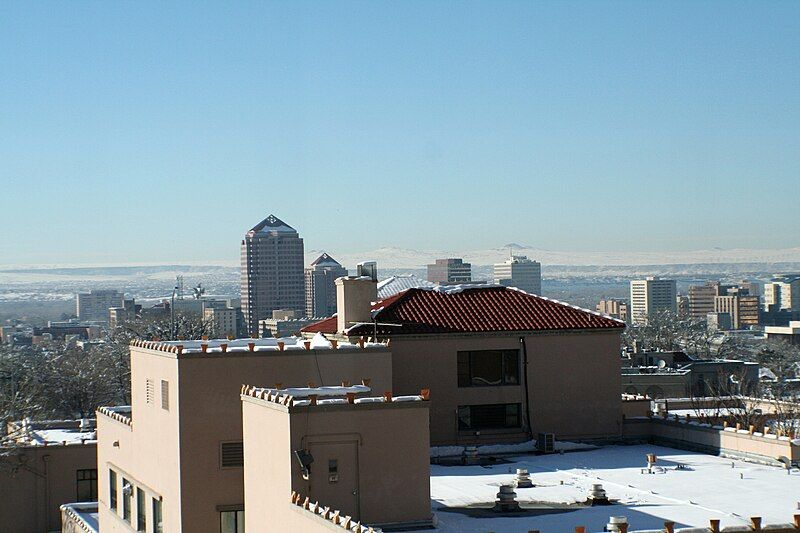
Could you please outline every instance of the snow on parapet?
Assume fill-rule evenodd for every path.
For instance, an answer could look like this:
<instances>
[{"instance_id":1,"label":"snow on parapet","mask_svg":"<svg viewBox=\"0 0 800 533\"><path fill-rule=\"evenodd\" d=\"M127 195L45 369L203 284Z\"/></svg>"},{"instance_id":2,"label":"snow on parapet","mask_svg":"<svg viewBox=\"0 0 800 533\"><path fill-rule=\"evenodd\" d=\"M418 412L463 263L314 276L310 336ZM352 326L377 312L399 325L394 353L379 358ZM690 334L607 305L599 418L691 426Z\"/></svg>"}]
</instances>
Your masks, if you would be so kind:
<instances>
[{"instance_id":1,"label":"snow on parapet","mask_svg":"<svg viewBox=\"0 0 800 533\"><path fill-rule=\"evenodd\" d=\"M318 517L352 533L381 533L382 529L368 526L360 523L348 515L344 515L339 511L323 505L318 502L312 502L308 496L304 498L297 492L293 491L291 494L291 504L296 505Z\"/></svg>"},{"instance_id":2,"label":"snow on parapet","mask_svg":"<svg viewBox=\"0 0 800 533\"><path fill-rule=\"evenodd\" d=\"M212 339L168 341L152 341L134 340L130 342L131 346L178 354L219 353L234 353L255 352L298 351L316 349L328 350L366 348L387 348L387 343L367 342L361 339L354 343L325 338L323 334L319 333L310 340L298 337L274 338Z\"/></svg>"},{"instance_id":3,"label":"snow on parapet","mask_svg":"<svg viewBox=\"0 0 800 533\"><path fill-rule=\"evenodd\" d=\"M317 387L313 382L309 382L308 387L272 388L264 388L247 385L242 385L241 396L247 396L287 406L306 406L340 404L383 403L391 403L429 400L430 394L429 389L423 389L419 395L393 396L391 391L384 392L382 397L365 397L357 398L356 395L370 393L369 379L362 379L362 385L351 385L347 382L343 382L341 386L327 386Z\"/></svg>"}]
</instances>

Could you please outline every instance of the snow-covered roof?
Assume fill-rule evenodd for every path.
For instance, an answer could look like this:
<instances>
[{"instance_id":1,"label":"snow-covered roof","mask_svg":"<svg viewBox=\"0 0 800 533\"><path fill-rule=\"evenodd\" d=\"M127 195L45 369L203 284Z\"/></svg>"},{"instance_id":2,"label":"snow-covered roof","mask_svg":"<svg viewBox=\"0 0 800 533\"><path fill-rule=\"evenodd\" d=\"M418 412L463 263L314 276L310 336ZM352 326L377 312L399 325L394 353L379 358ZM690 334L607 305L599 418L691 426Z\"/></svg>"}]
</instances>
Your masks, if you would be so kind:
<instances>
[{"instance_id":1,"label":"snow-covered roof","mask_svg":"<svg viewBox=\"0 0 800 533\"><path fill-rule=\"evenodd\" d=\"M434 287L435 283L430 282L424 279L414 275L401 275L397 276L393 276L379 282L377 286L378 294L378 299L383 299L394 295L411 288Z\"/></svg>"},{"instance_id":2,"label":"snow-covered roof","mask_svg":"<svg viewBox=\"0 0 800 533\"><path fill-rule=\"evenodd\" d=\"M365 342L363 344L340 341L335 343L327 339L322 333L318 333L310 340L296 337L274 338L246 338L230 340L226 339L192 340L164 341L132 341L131 346L174 352L182 354L215 353L241 354L245 352L274 352L299 351L312 349L321 350L362 349L362 348L385 349L386 343Z\"/></svg>"},{"instance_id":3,"label":"snow-covered roof","mask_svg":"<svg viewBox=\"0 0 800 533\"><path fill-rule=\"evenodd\" d=\"M61 505L60 508L63 513L68 516L84 531L88 533L99 533L99 523L98 502L82 502L80 503L72 503Z\"/></svg>"},{"instance_id":4,"label":"snow-covered roof","mask_svg":"<svg viewBox=\"0 0 800 533\"><path fill-rule=\"evenodd\" d=\"M36 421L24 420L12 422L9 427L9 435L18 445L27 446L43 446L66 445L93 443L97 442L96 425L95 419L87 419L84 423L84 430L81 430L81 420L56 420Z\"/></svg>"},{"instance_id":5,"label":"snow-covered roof","mask_svg":"<svg viewBox=\"0 0 800 533\"><path fill-rule=\"evenodd\" d=\"M431 466L431 498L440 533L474 533L490 531L545 531L549 533L574 532L575 526L585 526L587 532L601 532L611 516L627 516L630 531L654 530L663 531L665 521L674 521L676 530L689 527L708 528L710 519L721 519L721 527L750 525L749 516L763 517L763 524L791 523L796 510L800 473L796 470L789 475L782 469L697 453L650 445L610 446L586 451L568 451L562 454L516 456L510 462L489 466ZM540 502L539 512L494 517L489 513L480 514L474 508L492 505L501 484L512 483L517 468L528 469L534 488L514 488L523 509L535 502ZM586 500L592 484L601 484L611 500L619 500L617 505L587 507L576 504ZM645 474L647 453L657 455L655 474ZM572 504L566 509L556 508L565 504ZM544 502L555 504L549 510Z\"/></svg>"}]
</instances>

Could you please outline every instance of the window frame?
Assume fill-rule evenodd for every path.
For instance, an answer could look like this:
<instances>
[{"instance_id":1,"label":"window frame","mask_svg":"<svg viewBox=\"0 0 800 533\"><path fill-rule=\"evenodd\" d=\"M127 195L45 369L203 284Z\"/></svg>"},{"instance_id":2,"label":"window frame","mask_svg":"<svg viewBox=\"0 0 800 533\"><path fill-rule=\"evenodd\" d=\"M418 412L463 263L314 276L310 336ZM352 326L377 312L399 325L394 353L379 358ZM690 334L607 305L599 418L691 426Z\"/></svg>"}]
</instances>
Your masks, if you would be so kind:
<instances>
[{"instance_id":1,"label":"window frame","mask_svg":"<svg viewBox=\"0 0 800 533\"><path fill-rule=\"evenodd\" d=\"M223 510L219 511L220 519L220 533L244 533L245 529L245 518L243 509L237 509L235 510ZM232 515L233 521L233 530L227 529L223 529L223 521L225 515Z\"/></svg>"},{"instance_id":2,"label":"window frame","mask_svg":"<svg viewBox=\"0 0 800 533\"><path fill-rule=\"evenodd\" d=\"M96 468L94 469L76 469L76 501L80 502L91 501L96 501L98 496L98 472ZM81 497L81 487L88 482L89 486L89 498L85 499ZM87 472L90 477L81 478L81 474L86 475Z\"/></svg>"},{"instance_id":3,"label":"window frame","mask_svg":"<svg viewBox=\"0 0 800 533\"><path fill-rule=\"evenodd\" d=\"M520 349L494 349L492 350L466 350L457 352L457 388L503 387L514 386L520 386L522 378ZM476 356L480 354L485 355L494 352L498 354L499 363L500 383L475 383L476 377L474 373L475 361ZM514 367L515 380L508 380L509 369ZM514 361L513 366L508 363L508 356L513 355Z\"/></svg>"},{"instance_id":4,"label":"window frame","mask_svg":"<svg viewBox=\"0 0 800 533\"><path fill-rule=\"evenodd\" d=\"M123 477L122 480L122 519L131 524L132 522L132 501L134 489L133 483L129 480ZM130 485L131 491L126 494L125 487L126 485Z\"/></svg>"},{"instance_id":5,"label":"window frame","mask_svg":"<svg viewBox=\"0 0 800 533\"><path fill-rule=\"evenodd\" d=\"M109 469L109 504L111 508L116 513L118 513L119 506L118 489L118 479L117 472L112 469Z\"/></svg>"},{"instance_id":6,"label":"window frame","mask_svg":"<svg viewBox=\"0 0 800 533\"><path fill-rule=\"evenodd\" d=\"M146 532L147 528L146 509L146 494L143 488L137 486L135 487L136 495L136 532Z\"/></svg>"},{"instance_id":7,"label":"window frame","mask_svg":"<svg viewBox=\"0 0 800 533\"><path fill-rule=\"evenodd\" d=\"M457 423L459 432L467 432L472 433L478 431L509 431L520 430L522 427L522 404L517 402L509 403L480 404L464 405L459 405L457 409ZM472 409L479 408L506 408L502 416L506 423L502 425L483 425L477 426L473 424L472 420L475 416ZM464 416L461 414L464 410L468 410L469 427L463 424ZM509 419L513 416L514 420L512 424L508 424ZM496 416L500 417L499 412Z\"/></svg>"}]
</instances>

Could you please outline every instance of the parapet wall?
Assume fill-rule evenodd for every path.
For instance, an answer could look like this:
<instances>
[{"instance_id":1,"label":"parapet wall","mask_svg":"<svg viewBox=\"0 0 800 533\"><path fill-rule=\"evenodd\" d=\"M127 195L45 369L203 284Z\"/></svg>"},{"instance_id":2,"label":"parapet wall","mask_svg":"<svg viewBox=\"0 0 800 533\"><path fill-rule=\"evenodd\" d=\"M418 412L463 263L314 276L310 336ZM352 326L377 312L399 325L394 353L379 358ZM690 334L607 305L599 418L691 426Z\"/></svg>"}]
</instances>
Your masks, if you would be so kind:
<instances>
[{"instance_id":1,"label":"parapet wall","mask_svg":"<svg viewBox=\"0 0 800 533\"><path fill-rule=\"evenodd\" d=\"M681 448L737 457L777 466L785 466L787 461L796 464L800 461L800 440L768 433L768 427L761 432L756 431L752 426L746 429L739 427L729 427L675 418L638 417L640 418L625 418L623 432L624 438L631 440L649 440Z\"/></svg>"}]
</instances>

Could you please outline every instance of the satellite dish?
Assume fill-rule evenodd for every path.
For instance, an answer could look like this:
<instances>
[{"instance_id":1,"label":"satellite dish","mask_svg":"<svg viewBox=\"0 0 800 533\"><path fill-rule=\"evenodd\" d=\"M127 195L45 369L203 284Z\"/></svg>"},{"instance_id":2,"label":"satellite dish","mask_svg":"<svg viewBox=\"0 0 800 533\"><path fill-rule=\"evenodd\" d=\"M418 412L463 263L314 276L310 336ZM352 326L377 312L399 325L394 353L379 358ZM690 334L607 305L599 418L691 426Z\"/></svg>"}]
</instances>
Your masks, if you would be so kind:
<instances>
[{"instance_id":1,"label":"satellite dish","mask_svg":"<svg viewBox=\"0 0 800 533\"><path fill-rule=\"evenodd\" d=\"M666 367L666 363L663 359L659 359L657 365L659 369L662 369Z\"/></svg>"}]
</instances>

